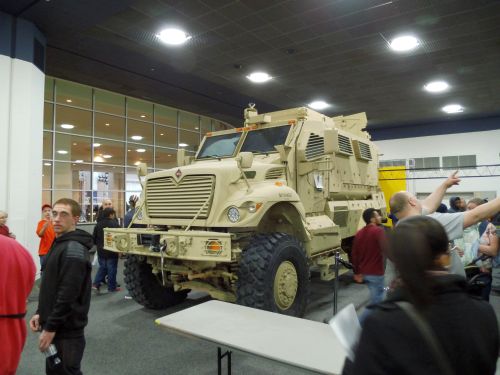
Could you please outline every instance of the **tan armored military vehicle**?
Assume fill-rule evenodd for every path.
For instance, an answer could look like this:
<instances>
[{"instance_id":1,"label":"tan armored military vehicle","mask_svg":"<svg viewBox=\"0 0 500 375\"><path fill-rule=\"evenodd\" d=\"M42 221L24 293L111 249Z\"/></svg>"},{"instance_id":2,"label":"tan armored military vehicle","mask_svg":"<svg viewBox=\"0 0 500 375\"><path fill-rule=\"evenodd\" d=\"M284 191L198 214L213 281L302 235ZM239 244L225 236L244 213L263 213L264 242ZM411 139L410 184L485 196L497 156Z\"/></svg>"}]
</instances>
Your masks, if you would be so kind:
<instances>
[{"instance_id":1,"label":"tan armored military vehicle","mask_svg":"<svg viewBox=\"0 0 500 375\"><path fill-rule=\"evenodd\" d=\"M125 265L125 281L131 296L139 303L149 308L164 308L183 301L190 290L206 291L214 298L290 315L303 316L306 307L311 267L317 268L323 280L333 279L334 253L341 249L348 250L357 229L364 225L361 216L363 210L371 206L385 212L384 196L378 186L378 150L364 130L367 121L364 113L330 118L307 108L296 108L259 115L253 106L245 110L245 123L243 128L207 133L195 157L186 157L182 149L178 154L178 167L146 175L143 179L143 190L133 224L146 224L148 228L105 229L105 248L129 255ZM139 174L145 176L145 165L141 165Z\"/></svg>"}]
</instances>

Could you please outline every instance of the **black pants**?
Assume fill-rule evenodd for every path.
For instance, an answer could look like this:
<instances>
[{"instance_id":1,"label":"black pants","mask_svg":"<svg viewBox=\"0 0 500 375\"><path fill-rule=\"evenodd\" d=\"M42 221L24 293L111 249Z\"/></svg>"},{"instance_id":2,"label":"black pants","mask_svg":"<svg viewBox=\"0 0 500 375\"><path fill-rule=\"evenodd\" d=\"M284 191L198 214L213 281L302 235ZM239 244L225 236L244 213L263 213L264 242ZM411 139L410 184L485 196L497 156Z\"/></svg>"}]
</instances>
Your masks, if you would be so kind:
<instances>
[{"instance_id":1,"label":"black pants","mask_svg":"<svg viewBox=\"0 0 500 375\"><path fill-rule=\"evenodd\" d=\"M61 359L61 363L58 365L53 365L53 359L47 357L46 364L46 375L82 375L80 368L86 343L84 336L74 338L55 338L53 342L57 349L59 358Z\"/></svg>"}]
</instances>

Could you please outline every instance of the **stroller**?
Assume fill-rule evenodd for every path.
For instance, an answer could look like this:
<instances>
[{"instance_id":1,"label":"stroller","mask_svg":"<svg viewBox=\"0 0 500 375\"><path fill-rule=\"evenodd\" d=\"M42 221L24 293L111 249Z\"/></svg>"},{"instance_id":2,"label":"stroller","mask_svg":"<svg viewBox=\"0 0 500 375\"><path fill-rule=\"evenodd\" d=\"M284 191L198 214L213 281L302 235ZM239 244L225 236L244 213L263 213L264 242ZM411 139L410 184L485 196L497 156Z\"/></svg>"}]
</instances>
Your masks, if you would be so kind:
<instances>
[{"instance_id":1,"label":"stroller","mask_svg":"<svg viewBox=\"0 0 500 375\"><path fill-rule=\"evenodd\" d=\"M487 301L489 301L489 295L491 290L492 280L492 274L489 272L482 272L480 267L476 263L479 261L483 261L492 257L485 255L481 255L473 260L464 268L465 270L467 282L467 292L473 295L478 296Z\"/></svg>"}]
</instances>

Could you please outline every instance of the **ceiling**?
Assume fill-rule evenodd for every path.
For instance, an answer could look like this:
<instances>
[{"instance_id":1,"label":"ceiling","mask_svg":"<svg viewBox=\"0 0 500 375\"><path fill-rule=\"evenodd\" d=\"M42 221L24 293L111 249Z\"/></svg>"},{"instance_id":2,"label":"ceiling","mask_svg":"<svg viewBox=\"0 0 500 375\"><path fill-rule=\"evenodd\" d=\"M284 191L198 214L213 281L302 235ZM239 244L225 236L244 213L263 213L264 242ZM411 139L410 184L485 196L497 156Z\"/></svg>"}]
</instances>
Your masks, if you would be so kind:
<instances>
[{"instance_id":1,"label":"ceiling","mask_svg":"<svg viewBox=\"0 0 500 375\"><path fill-rule=\"evenodd\" d=\"M227 121L234 125L241 123L243 108L255 101L260 112L303 106L315 99L322 99L333 105L322 113L332 116L366 111L371 129L451 118L477 117L500 114L500 1L477 0L235 0L231 1L209 0L86 0L8 0L0 2L0 10L34 22L47 38L46 74L145 99ZM193 37L182 47L169 47L159 42L155 35L163 28L173 25L183 28ZM388 48L388 41L399 34L408 32L417 36L422 44L411 53L395 53ZM451 89L443 94L429 94L423 90L424 83L440 78L449 82ZM259 85L249 82L244 76L255 70L265 70L275 78L271 82ZM458 103L466 107L462 114L447 115L440 108L449 103Z\"/></svg>"}]
</instances>

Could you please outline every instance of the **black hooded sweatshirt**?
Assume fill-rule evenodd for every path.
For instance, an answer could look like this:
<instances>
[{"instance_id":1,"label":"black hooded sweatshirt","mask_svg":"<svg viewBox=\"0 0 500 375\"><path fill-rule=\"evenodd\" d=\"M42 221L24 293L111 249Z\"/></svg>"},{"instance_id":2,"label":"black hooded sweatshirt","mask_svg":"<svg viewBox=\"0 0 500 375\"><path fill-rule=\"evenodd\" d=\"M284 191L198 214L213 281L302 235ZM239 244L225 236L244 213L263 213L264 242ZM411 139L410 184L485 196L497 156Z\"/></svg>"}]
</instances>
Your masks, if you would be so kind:
<instances>
[{"instance_id":1,"label":"black hooded sweatshirt","mask_svg":"<svg viewBox=\"0 0 500 375\"><path fill-rule=\"evenodd\" d=\"M118 253L104 249L104 228L120 228L116 219L107 218L103 218L99 220L94 228L93 235L93 239L97 248L98 254L101 257L107 259L118 258Z\"/></svg>"},{"instance_id":2,"label":"black hooded sweatshirt","mask_svg":"<svg viewBox=\"0 0 500 375\"><path fill-rule=\"evenodd\" d=\"M89 250L93 245L92 236L86 232L78 229L66 233L55 239L47 256L45 268L41 282L38 308L37 312L40 316L40 323L45 331L56 332L56 337L63 338L83 336L84 328L87 324L91 295L91 266Z\"/></svg>"}]
</instances>

